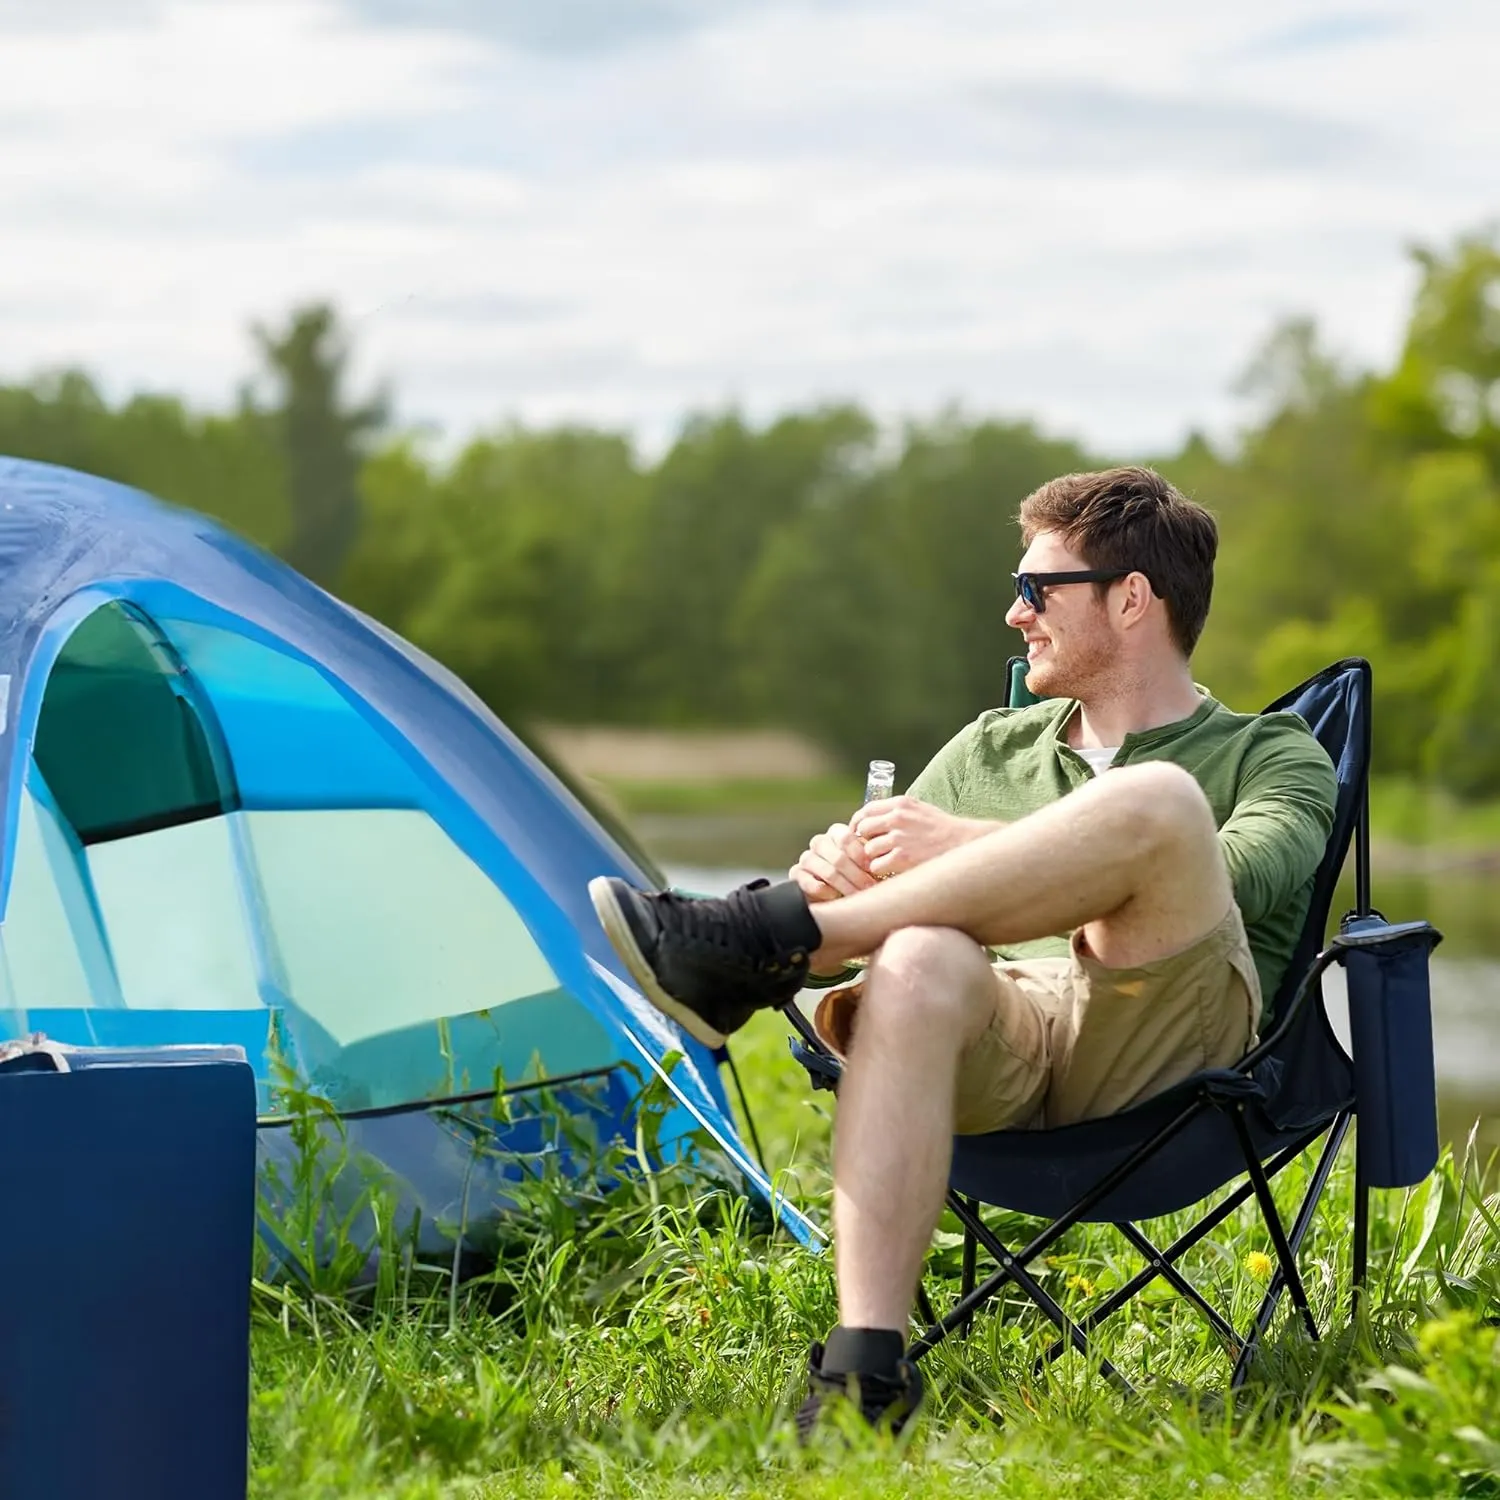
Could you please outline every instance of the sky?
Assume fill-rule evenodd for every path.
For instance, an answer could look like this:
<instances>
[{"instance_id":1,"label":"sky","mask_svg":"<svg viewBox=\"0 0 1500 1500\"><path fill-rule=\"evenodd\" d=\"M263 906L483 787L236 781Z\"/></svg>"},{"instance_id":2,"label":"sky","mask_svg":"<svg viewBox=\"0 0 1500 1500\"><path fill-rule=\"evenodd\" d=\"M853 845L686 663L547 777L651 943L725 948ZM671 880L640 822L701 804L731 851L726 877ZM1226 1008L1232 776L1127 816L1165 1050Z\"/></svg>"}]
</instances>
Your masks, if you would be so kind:
<instances>
[{"instance_id":1,"label":"sky","mask_svg":"<svg viewBox=\"0 0 1500 1500\"><path fill-rule=\"evenodd\" d=\"M1233 383L1280 319L1309 314L1350 363L1378 366L1396 353L1415 281L1410 246L1440 246L1500 220L1500 7L1483 0L1368 5L1281 0L1206 5L1194 0L568 0L0 0L0 381L67 364L87 368L113 398L149 388L224 407L256 364L251 325L280 323L296 303L330 298L347 321L362 385L388 382L399 418L458 440L503 422L585 422L633 431L647 451L667 442L687 414L735 405L756 421L828 401L855 400L890 422L943 410L1028 418L1114 456L1163 452L1194 428L1225 436L1246 418Z\"/></svg>"}]
</instances>

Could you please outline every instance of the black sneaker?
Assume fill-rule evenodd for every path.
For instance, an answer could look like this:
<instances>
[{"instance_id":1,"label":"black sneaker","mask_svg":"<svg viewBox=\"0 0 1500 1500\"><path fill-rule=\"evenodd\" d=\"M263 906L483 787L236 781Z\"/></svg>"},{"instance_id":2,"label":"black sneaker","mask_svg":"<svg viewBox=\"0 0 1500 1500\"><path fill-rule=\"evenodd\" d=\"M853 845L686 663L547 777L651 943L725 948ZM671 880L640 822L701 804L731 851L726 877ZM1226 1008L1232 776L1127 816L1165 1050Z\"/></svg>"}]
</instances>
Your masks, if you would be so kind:
<instances>
[{"instance_id":1,"label":"black sneaker","mask_svg":"<svg viewBox=\"0 0 1500 1500\"><path fill-rule=\"evenodd\" d=\"M811 953L822 939L802 891L792 881L773 884L763 879L738 888L724 898L693 898L672 893L642 893L616 877L597 877L589 883L589 893L604 929L645 996L703 1044L716 1049L758 1009L786 1005L803 986Z\"/></svg>"},{"instance_id":2,"label":"black sneaker","mask_svg":"<svg viewBox=\"0 0 1500 1500\"><path fill-rule=\"evenodd\" d=\"M899 1433L923 1401L924 1387L919 1368L905 1357L897 1363L895 1378L852 1373L836 1375L825 1373L821 1368L824 1352L823 1344L813 1344L810 1352L808 1393L796 1415L796 1430L799 1444L808 1441L829 1403L844 1400L854 1403L865 1421L873 1428L888 1428L893 1434Z\"/></svg>"}]
</instances>

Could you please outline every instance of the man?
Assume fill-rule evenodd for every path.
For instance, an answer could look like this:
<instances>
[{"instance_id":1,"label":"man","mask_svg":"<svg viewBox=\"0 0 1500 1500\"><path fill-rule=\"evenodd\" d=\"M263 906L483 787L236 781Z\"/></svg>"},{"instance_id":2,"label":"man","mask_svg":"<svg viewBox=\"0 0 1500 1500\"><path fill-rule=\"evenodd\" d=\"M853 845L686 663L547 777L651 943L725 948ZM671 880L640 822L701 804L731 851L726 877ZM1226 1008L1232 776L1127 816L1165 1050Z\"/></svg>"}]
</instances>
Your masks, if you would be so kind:
<instances>
[{"instance_id":1,"label":"man","mask_svg":"<svg viewBox=\"0 0 1500 1500\"><path fill-rule=\"evenodd\" d=\"M1329 759L1298 717L1237 715L1195 687L1188 662L1208 614L1218 533L1212 517L1149 469L1063 475L1027 497L1019 513L1025 549L1006 621L1025 637L1028 685L1044 702L985 713L940 750L905 796L871 804L812 840L784 883L757 882L717 901L642 894L613 878L593 881L590 890L605 929L648 998L711 1046L763 1007L787 1005L805 983L870 954L861 985L824 997L818 1031L845 1057L834 1154L835 1252L841 1322L814 1352L805 1425L828 1393L849 1389L870 1421L902 1422L921 1396L904 1340L922 1260L943 1203L954 1134L1067 1123L1117 1112L1204 1068L1232 1064L1248 1050L1297 941L1332 820L1336 782Z\"/></svg>"}]
</instances>

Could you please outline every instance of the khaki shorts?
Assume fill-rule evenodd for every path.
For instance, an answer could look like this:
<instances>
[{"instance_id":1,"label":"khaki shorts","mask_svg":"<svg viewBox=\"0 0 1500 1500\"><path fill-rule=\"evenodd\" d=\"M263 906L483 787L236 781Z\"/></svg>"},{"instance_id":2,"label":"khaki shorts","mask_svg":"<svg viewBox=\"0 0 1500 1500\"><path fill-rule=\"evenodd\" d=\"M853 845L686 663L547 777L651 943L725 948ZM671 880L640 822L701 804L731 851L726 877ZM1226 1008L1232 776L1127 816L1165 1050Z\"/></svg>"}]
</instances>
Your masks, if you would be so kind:
<instances>
[{"instance_id":1,"label":"khaki shorts","mask_svg":"<svg viewBox=\"0 0 1500 1500\"><path fill-rule=\"evenodd\" d=\"M1088 953L1081 929L1073 934L1071 957L996 963L996 1012L986 1030L961 1053L955 1105L955 1133L976 1134L1013 1127L1052 1127L1116 1113L1150 1097L1202 1069L1229 1066L1253 1046L1261 1007L1260 986L1239 910L1235 905L1212 931L1184 951L1133 969L1109 969ZM842 1057L852 1042L862 982L826 993L813 1022L821 1038Z\"/></svg>"}]
</instances>

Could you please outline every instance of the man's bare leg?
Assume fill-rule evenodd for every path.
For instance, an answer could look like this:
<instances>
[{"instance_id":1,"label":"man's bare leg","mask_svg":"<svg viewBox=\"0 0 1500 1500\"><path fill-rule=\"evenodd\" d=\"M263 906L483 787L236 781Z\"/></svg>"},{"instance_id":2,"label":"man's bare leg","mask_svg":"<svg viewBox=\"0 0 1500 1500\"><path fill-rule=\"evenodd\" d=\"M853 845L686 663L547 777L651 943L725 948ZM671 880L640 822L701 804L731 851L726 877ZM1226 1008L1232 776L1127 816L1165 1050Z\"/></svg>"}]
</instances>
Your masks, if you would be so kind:
<instances>
[{"instance_id":1,"label":"man's bare leg","mask_svg":"<svg viewBox=\"0 0 1500 1500\"><path fill-rule=\"evenodd\" d=\"M943 1205L951 1158L956 1082L960 1053L990 1023L996 1001L996 978L983 948L951 928L904 928L892 936L870 964L860 1005L858 1031L840 1089L834 1143L834 1242L841 1322L845 1327L905 1330L921 1264Z\"/></svg>"},{"instance_id":2,"label":"man's bare leg","mask_svg":"<svg viewBox=\"0 0 1500 1500\"><path fill-rule=\"evenodd\" d=\"M1115 769L1026 818L855 895L815 905L811 911L823 937L811 967L826 970L873 950L903 927L952 927L984 945L1001 945L1083 929L1091 952L1108 967L1131 967L1180 951L1211 930L1226 913L1233 896L1207 800L1190 774L1166 762Z\"/></svg>"},{"instance_id":3,"label":"man's bare leg","mask_svg":"<svg viewBox=\"0 0 1500 1500\"><path fill-rule=\"evenodd\" d=\"M841 1320L845 1326L906 1330L921 1261L941 1209L950 1163L955 1084L960 1053L993 1014L996 982L979 945L1021 941L1083 927L1091 952L1109 967L1132 967L1183 950L1212 930L1230 907L1232 892L1208 804L1191 776L1168 764L1117 769L1038 813L858 895L814 907L825 942L818 958L835 961L879 949L870 968L855 1041L841 1087L835 1146L835 1237Z\"/></svg>"}]
</instances>

